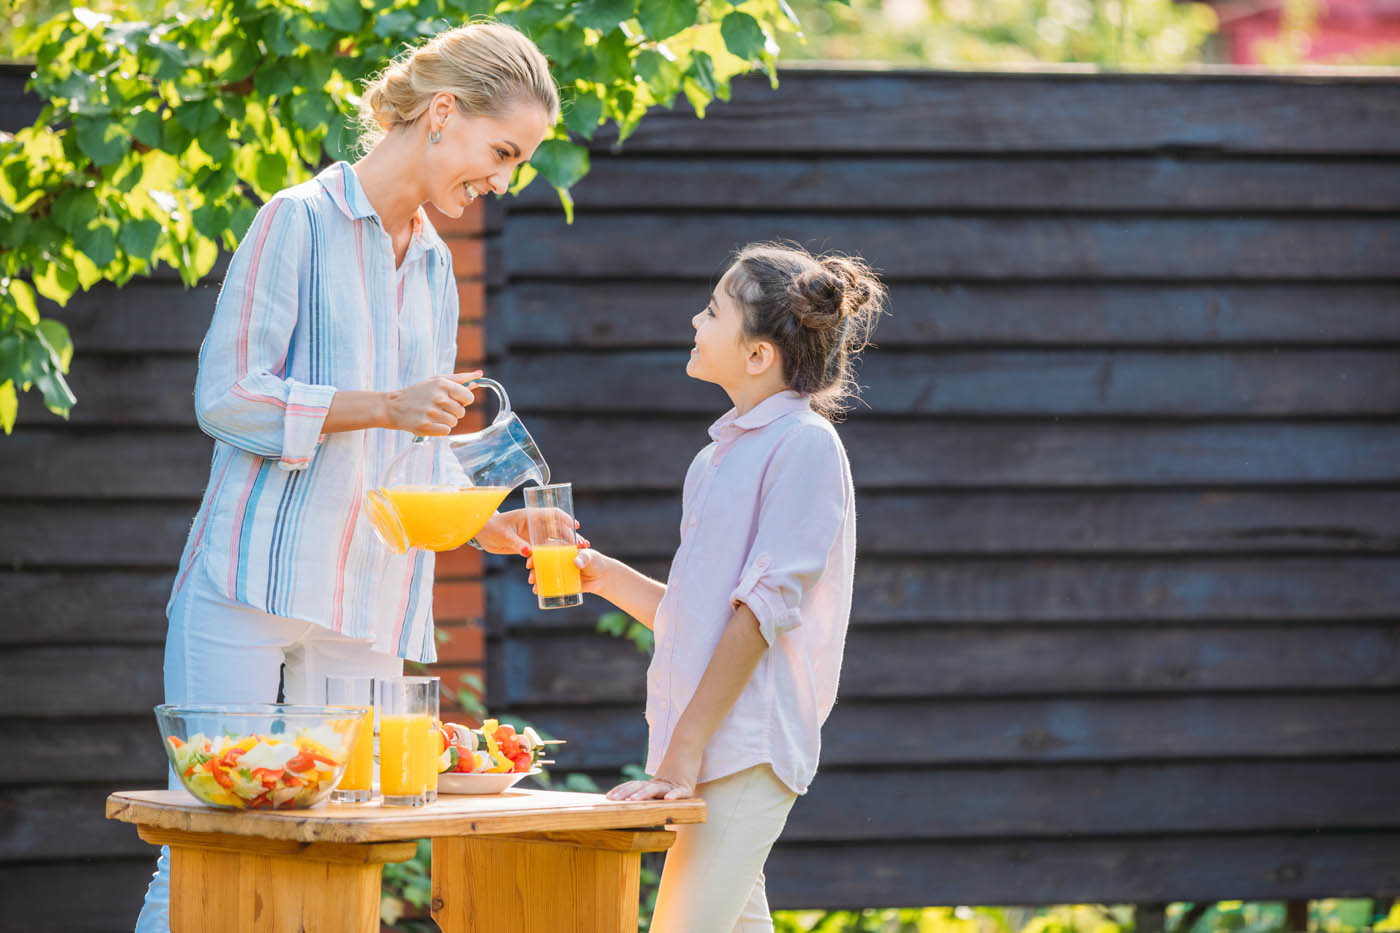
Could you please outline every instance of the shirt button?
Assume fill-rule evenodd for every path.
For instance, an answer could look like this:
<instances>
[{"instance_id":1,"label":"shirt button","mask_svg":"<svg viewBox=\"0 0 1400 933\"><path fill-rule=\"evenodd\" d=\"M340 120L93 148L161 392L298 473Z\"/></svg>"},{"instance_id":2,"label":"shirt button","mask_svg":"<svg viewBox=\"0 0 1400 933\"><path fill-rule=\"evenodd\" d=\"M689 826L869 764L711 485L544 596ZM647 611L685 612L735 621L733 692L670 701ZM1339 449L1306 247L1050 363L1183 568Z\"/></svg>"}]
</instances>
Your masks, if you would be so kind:
<instances>
[{"instance_id":1,"label":"shirt button","mask_svg":"<svg viewBox=\"0 0 1400 933\"><path fill-rule=\"evenodd\" d=\"M688 527L693 527L697 524L697 520L693 517L688 520Z\"/></svg>"}]
</instances>

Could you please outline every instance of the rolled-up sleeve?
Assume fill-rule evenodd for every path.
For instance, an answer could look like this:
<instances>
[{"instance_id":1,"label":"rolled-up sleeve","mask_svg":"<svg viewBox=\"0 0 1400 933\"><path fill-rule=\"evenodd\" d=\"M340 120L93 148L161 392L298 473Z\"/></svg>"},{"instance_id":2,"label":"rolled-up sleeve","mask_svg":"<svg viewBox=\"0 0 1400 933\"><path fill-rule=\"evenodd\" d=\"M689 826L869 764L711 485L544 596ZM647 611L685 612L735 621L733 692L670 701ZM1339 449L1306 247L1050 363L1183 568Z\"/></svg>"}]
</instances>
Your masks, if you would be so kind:
<instances>
[{"instance_id":1,"label":"rolled-up sleeve","mask_svg":"<svg viewBox=\"0 0 1400 933\"><path fill-rule=\"evenodd\" d=\"M779 443L765 473L757 530L745 562L745 569L730 598L733 605L746 604L757 618L761 634L771 646L780 634L802 625L800 606L805 593L821 576L846 519L848 477L838 439L821 427L803 426Z\"/></svg>"},{"instance_id":2,"label":"rolled-up sleeve","mask_svg":"<svg viewBox=\"0 0 1400 933\"><path fill-rule=\"evenodd\" d=\"M231 261L200 356L195 392L196 413L201 428L213 437L260 456L277 459L284 470L305 470L316 452L335 387L301 382L282 375L298 317L301 269L308 261L305 248L307 223L302 205L291 198L275 198L261 208Z\"/></svg>"}]
</instances>

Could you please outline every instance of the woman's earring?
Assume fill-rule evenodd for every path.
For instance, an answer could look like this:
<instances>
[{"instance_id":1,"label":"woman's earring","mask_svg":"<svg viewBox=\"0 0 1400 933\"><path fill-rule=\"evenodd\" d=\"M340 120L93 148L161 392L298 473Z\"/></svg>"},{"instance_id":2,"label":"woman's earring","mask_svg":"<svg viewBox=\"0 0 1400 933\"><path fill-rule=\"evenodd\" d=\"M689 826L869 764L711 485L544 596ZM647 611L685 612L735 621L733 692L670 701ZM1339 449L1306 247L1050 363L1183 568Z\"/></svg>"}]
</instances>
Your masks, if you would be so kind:
<instances>
[{"instance_id":1,"label":"woman's earring","mask_svg":"<svg viewBox=\"0 0 1400 933\"><path fill-rule=\"evenodd\" d=\"M430 143L435 144L439 142L441 138L441 133L438 131L431 131L429 137Z\"/></svg>"}]
</instances>

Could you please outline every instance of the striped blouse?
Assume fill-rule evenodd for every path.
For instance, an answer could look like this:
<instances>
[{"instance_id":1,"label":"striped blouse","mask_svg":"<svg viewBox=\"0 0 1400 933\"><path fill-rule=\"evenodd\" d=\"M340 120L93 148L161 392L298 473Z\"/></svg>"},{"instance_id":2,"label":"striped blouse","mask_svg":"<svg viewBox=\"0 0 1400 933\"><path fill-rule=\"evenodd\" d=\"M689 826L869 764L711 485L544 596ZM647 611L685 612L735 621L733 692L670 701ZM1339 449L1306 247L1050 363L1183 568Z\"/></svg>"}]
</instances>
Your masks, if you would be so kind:
<instances>
[{"instance_id":1,"label":"striped blouse","mask_svg":"<svg viewBox=\"0 0 1400 933\"><path fill-rule=\"evenodd\" d=\"M223 595L269 613L320 625L354 638L373 639L375 649L418 662L435 660L431 598L434 564L431 552L392 553L379 542L361 510L362 493L376 483L386 464L413 438L406 432L375 428L324 435L320 430L337 388L390 391L454 369L459 305L449 252L420 209L413 223L414 234L401 266L395 267L392 243L349 164L341 161L306 183L284 190L263 206L231 260L199 358L194 402L200 427L215 439L210 479L182 556L174 593L200 562Z\"/></svg>"}]
</instances>

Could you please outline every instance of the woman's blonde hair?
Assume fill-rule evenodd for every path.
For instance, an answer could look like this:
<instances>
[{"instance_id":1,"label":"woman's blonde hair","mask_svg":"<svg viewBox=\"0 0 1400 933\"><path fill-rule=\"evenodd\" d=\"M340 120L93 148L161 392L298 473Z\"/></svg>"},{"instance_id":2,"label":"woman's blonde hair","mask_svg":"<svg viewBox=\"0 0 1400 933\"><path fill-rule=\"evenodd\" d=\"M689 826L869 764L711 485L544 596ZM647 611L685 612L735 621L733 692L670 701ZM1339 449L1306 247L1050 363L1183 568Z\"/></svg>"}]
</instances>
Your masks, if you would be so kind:
<instances>
[{"instance_id":1,"label":"woman's blonde hair","mask_svg":"<svg viewBox=\"0 0 1400 933\"><path fill-rule=\"evenodd\" d=\"M401 54L390 65L369 79L360 103L360 146L367 152L391 130L414 123L425 111L436 93L452 93L465 115L499 117L521 104L533 102L543 108L551 125L557 120L560 106L558 92L549 70L546 58L528 37L508 25L492 22L476 22L444 31L424 43Z\"/></svg>"}]
</instances>

